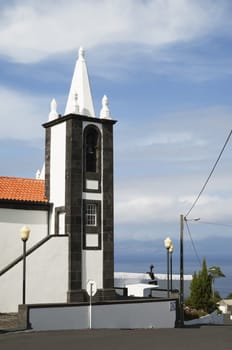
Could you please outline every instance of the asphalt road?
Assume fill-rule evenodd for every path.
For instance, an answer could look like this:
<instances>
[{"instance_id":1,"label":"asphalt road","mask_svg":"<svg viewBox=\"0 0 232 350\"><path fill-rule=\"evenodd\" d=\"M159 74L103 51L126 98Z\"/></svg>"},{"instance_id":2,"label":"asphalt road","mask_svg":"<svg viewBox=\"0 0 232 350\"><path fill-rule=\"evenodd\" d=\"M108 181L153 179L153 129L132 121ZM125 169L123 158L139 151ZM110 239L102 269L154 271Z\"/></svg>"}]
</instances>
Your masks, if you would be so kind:
<instances>
[{"instance_id":1,"label":"asphalt road","mask_svg":"<svg viewBox=\"0 0 232 350\"><path fill-rule=\"evenodd\" d=\"M114 350L118 349L133 350L145 350L149 349L168 350L232 350L232 326L203 326L200 328L169 329L132 330L95 330L61 331L39 332L19 332L0 334L0 349L3 350L38 350L44 350L48 349L61 350Z\"/></svg>"}]
</instances>

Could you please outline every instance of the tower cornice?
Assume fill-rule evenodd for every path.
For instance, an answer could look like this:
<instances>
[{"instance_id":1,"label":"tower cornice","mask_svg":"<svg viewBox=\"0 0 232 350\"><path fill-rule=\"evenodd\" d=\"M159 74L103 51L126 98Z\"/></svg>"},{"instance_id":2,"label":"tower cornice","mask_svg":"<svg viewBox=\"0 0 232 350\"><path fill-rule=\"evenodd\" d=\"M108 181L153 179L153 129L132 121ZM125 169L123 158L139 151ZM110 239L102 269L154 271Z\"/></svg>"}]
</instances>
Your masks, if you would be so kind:
<instances>
[{"instance_id":1,"label":"tower cornice","mask_svg":"<svg viewBox=\"0 0 232 350\"><path fill-rule=\"evenodd\" d=\"M58 118L51 121L49 121L41 125L45 128L48 128L53 126L56 125L66 122L67 120L74 119L78 120L83 121L94 123L103 124L109 124L113 125L117 123L117 120L108 119L91 117L85 115L77 114L70 114L63 116L59 116Z\"/></svg>"}]
</instances>

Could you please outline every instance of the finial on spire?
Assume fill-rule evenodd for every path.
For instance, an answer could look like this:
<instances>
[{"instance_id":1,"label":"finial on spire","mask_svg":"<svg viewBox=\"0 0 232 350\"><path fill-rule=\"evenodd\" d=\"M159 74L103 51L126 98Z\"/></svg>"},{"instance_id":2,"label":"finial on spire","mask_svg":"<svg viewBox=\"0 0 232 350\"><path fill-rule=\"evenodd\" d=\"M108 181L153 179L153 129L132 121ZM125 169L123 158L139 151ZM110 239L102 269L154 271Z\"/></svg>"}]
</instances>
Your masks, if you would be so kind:
<instances>
[{"instance_id":1,"label":"finial on spire","mask_svg":"<svg viewBox=\"0 0 232 350\"><path fill-rule=\"evenodd\" d=\"M111 119L110 112L108 105L108 99L106 95L104 95L102 99L102 108L100 112L100 118Z\"/></svg>"},{"instance_id":2,"label":"finial on spire","mask_svg":"<svg viewBox=\"0 0 232 350\"><path fill-rule=\"evenodd\" d=\"M79 114L79 109L78 98L78 94L76 93L74 93L74 112L72 113L77 114Z\"/></svg>"},{"instance_id":3,"label":"finial on spire","mask_svg":"<svg viewBox=\"0 0 232 350\"><path fill-rule=\"evenodd\" d=\"M57 108L57 104L55 99L53 98L50 104L50 107L49 120L50 121L54 119L58 118Z\"/></svg>"},{"instance_id":4,"label":"finial on spire","mask_svg":"<svg viewBox=\"0 0 232 350\"><path fill-rule=\"evenodd\" d=\"M36 173L36 179L40 179L40 177L41 173L39 169L38 169Z\"/></svg>"},{"instance_id":5,"label":"finial on spire","mask_svg":"<svg viewBox=\"0 0 232 350\"><path fill-rule=\"evenodd\" d=\"M85 52L82 46L79 48L79 60L83 60L84 62L85 58Z\"/></svg>"}]
</instances>

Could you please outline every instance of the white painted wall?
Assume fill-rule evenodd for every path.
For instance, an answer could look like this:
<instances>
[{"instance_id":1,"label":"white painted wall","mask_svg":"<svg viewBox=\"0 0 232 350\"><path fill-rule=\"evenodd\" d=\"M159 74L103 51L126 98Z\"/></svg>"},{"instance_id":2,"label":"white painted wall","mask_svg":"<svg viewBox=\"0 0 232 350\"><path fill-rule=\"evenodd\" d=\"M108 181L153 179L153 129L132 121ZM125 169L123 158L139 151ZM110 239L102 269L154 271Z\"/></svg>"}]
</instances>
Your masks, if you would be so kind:
<instances>
[{"instance_id":1,"label":"white painted wall","mask_svg":"<svg viewBox=\"0 0 232 350\"><path fill-rule=\"evenodd\" d=\"M142 283L138 283L140 284L130 284L126 286L128 292L128 296L143 297L147 297L151 296L153 290L157 288L157 286L155 286L148 284Z\"/></svg>"},{"instance_id":2,"label":"white painted wall","mask_svg":"<svg viewBox=\"0 0 232 350\"><path fill-rule=\"evenodd\" d=\"M65 234L65 213L60 213L59 216L58 221L59 219L59 230L58 234Z\"/></svg>"},{"instance_id":3,"label":"white painted wall","mask_svg":"<svg viewBox=\"0 0 232 350\"><path fill-rule=\"evenodd\" d=\"M174 328L175 324L176 316L175 310L172 310L171 304L176 303L173 301L161 301L157 302L144 302L117 304L92 305L92 328L124 328L128 329L139 328ZM29 311L29 321L32 325L32 329L36 331L43 330L82 329L89 328L89 306L68 306L66 307L35 308L37 309L31 308Z\"/></svg>"},{"instance_id":4,"label":"white painted wall","mask_svg":"<svg viewBox=\"0 0 232 350\"><path fill-rule=\"evenodd\" d=\"M219 306L219 310L224 314L228 313L229 312L228 308L232 306L232 299L222 299L221 301L220 299Z\"/></svg>"},{"instance_id":5,"label":"white painted wall","mask_svg":"<svg viewBox=\"0 0 232 350\"><path fill-rule=\"evenodd\" d=\"M50 202L54 204L53 208L53 213L51 217L51 234L54 234L54 213L55 207L64 206L65 204L65 177L66 155L66 123L62 123L57 125L56 125L51 128L51 143L50 166Z\"/></svg>"},{"instance_id":6,"label":"white painted wall","mask_svg":"<svg viewBox=\"0 0 232 350\"><path fill-rule=\"evenodd\" d=\"M87 193L83 192L82 194L82 198L85 200L97 200L102 201L103 199L103 197L101 193Z\"/></svg>"},{"instance_id":7,"label":"white painted wall","mask_svg":"<svg viewBox=\"0 0 232 350\"><path fill-rule=\"evenodd\" d=\"M219 310L224 314L228 313L227 312L227 306L225 305L219 305Z\"/></svg>"},{"instance_id":8,"label":"white painted wall","mask_svg":"<svg viewBox=\"0 0 232 350\"><path fill-rule=\"evenodd\" d=\"M93 315L92 322L93 328L173 328L175 324L176 316L176 310L171 311L170 301L164 301L162 302L155 302L124 304L120 304L104 305L104 307L99 308L96 306L93 307Z\"/></svg>"},{"instance_id":9,"label":"white painted wall","mask_svg":"<svg viewBox=\"0 0 232 350\"><path fill-rule=\"evenodd\" d=\"M45 211L24 210L14 209L6 209L0 208L0 239L1 243L0 266L0 270L5 267L19 256L22 254L22 242L20 236L20 230L25 224L29 227L31 231L29 239L27 243L27 247L30 248L48 234L47 229L47 212Z\"/></svg>"},{"instance_id":10,"label":"white painted wall","mask_svg":"<svg viewBox=\"0 0 232 350\"><path fill-rule=\"evenodd\" d=\"M82 288L86 289L86 287L88 280L92 280L96 281L97 289L102 289L103 287L103 251L101 250L82 250L82 267L83 265L82 272Z\"/></svg>"},{"instance_id":11,"label":"white painted wall","mask_svg":"<svg viewBox=\"0 0 232 350\"><path fill-rule=\"evenodd\" d=\"M124 287L130 284L147 283L149 283L151 280L148 273L141 273L121 272L115 272L114 275L115 287ZM167 275L165 274L159 274L155 273L155 277L158 282L158 287L161 289L167 289ZM190 294L190 286L192 279L192 275L184 275L184 295L186 299ZM173 274L173 289L179 289L180 287L180 276L177 274ZM161 292L155 291L151 294L156 297L163 297L165 292Z\"/></svg>"},{"instance_id":12,"label":"white painted wall","mask_svg":"<svg viewBox=\"0 0 232 350\"><path fill-rule=\"evenodd\" d=\"M26 284L26 303L32 304L37 303L59 303L67 301L68 281L68 236L57 236L52 238L30 255L27 257L26 264L27 269ZM20 262L10 270L0 277L0 312L16 312L18 309L18 304L22 304L22 262Z\"/></svg>"}]
</instances>

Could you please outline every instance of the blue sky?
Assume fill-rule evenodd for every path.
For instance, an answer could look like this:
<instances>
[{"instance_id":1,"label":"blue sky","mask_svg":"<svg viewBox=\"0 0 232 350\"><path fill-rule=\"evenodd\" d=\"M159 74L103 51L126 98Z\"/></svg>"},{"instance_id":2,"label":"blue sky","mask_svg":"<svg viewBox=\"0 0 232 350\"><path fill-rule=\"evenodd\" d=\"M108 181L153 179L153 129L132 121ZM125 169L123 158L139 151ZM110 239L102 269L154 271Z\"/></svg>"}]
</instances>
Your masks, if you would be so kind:
<instances>
[{"instance_id":1,"label":"blue sky","mask_svg":"<svg viewBox=\"0 0 232 350\"><path fill-rule=\"evenodd\" d=\"M116 270L144 271L154 262L158 272L165 272L166 253L163 247L163 239L169 235L175 243L174 267L178 271L179 215L187 213L208 175L232 127L232 4L230 0L146 0L84 1L64 0L40 2L33 0L2 0L0 6L0 90L1 112L0 145L0 174L10 176L33 177L44 161L44 131L40 124L47 121L51 99L56 97L59 113L63 114L79 46L85 47L96 115L100 112L102 95L107 94L112 117L119 121L115 127L115 248ZM222 158L202 196L188 218L201 217L199 222L190 224L191 233L200 258L206 257L208 265L218 265L226 269L225 274L232 275L228 267L232 262L231 252L232 196L232 139L228 144ZM199 265L189 240L188 233L185 231L186 249L186 272L199 269ZM213 222L229 226L211 225L202 222Z\"/></svg>"}]
</instances>

